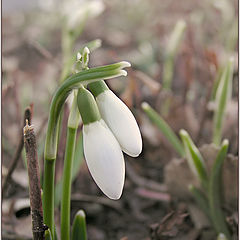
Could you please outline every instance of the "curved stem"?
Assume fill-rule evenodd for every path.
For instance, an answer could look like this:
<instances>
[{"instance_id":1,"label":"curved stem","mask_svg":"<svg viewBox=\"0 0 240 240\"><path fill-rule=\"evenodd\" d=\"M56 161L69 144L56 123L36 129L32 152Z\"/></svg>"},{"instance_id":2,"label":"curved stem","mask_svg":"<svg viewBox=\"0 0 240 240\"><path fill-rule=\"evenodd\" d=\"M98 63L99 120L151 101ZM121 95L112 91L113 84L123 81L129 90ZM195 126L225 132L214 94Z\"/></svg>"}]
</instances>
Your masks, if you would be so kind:
<instances>
[{"instance_id":1,"label":"curved stem","mask_svg":"<svg viewBox=\"0 0 240 240\"><path fill-rule=\"evenodd\" d=\"M68 78L58 89L54 95L53 99L51 103L50 110L48 125L46 140L45 149L45 158L54 159L56 156L56 139L58 131L57 130L56 124L59 118L59 114L66 99L73 89L80 87L80 84L87 84L98 80L107 79L119 76L126 75L126 72L121 68L128 66L126 63L120 63L122 62L106 66L89 69L78 73Z\"/></svg>"},{"instance_id":2,"label":"curved stem","mask_svg":"<svg viewBox=\"0 0 240 240\"><path fill-rule=\"evenodd\" d=\"M70 206L71 186L71 181L72 165L74 156L75 148L75 144L77 129L72 128L68 127L67 134L67 142L66 146L64 163L63 180L62 198L61 207L61 239L68 240L70 239Z\"/></svg>"}]
</instances>

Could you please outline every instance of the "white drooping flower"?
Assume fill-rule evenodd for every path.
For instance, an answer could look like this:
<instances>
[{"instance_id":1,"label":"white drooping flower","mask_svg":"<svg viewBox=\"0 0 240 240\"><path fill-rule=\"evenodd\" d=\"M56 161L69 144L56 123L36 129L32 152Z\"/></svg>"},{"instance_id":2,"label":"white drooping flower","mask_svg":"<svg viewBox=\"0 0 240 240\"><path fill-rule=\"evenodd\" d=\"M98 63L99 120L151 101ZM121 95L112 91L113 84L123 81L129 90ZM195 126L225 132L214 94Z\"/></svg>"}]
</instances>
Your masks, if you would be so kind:
<instances>
[{"instance_id":1,"label":"white drooping flower","mask_svg":"<svg viewBox=\"0 0 240 240\"><path fill-rule=\"evenodd\" d=\"M111 199L115 200L119 199L122 193L124 183L125 173L125 164L122 152L120 147L117 141L103 120L99 120L85 125L83 127L83 137L84 153L87 164L90 172L94 180L99 187L103 192L106 195Z\"/></svg>"},{"instance_id":2,"label":"white drooping flower","mask_svg":"<svg viewBox=\"0 0 240 240\"><path fill-rule=\"evenodd\" d=\"M112 91L108 89L99 94L96 98L97 104L102 117L115 136L119 143L123 151L127 154L133 157L137 157L141 153L142 149L142 140L139 128L135 119L132 113L129 109Z\"/></svg>"},{"instance_id":3,"label":"white drooping flower","mask_svg":"<svg viewBox=\"0 0 240 240\"><path fill-rule=\"evenodd\" d=\"M125 164L122 151L120 146L113 134L105 123L101 118L95 99L89 91L82 87L79 89L77 99L78 104L78 108L82 118L83 124L83 141L84 155L90 172L94 180L99 187L105 195L114 200L119 199L122 193L124 183L125 175Z\"/></svg>"}]
</instances>

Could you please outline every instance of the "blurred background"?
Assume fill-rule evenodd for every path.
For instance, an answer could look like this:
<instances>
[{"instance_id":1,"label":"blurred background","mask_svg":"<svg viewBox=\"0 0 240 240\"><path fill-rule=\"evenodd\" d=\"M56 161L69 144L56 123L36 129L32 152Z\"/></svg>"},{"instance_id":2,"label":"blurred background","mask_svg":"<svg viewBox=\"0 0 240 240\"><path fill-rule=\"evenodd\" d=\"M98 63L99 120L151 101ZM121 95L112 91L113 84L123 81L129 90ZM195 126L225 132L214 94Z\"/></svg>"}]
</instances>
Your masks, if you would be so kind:
<instances>
[{"instance_id":1,"label":"blurred background","mask_svg":"<svg viewBox=\"0 0 240 240\"><path fill-rule=\"evenodd\" d=\"M37 137L39 163L42 174L43 164L43 153L50 101L55 90L59 84L59 80L64 67L64 46L63 33L67 29L70 33L79 30L76 40L72 47L73 54L88 42L97 39L102 39L102 46L90 54L90 68L125 60L132 64L127 77L121 77L107 82L110 88L125 102L135 115L140 127L144 144L142 153L138 158L134 159L125 155L126 165L126 179L123 194L119 201L109 200L102 194L93 181L89 173L80 149L76 172L72 186L72 217L80 208L86 211L89 239L96 240L178 239L207 240L215 239L213 233L192 200L186 186L190 183L194 183L194 179L185 162L179 165L180 157L159 130L147 117L141 108L141 103L146 101L162 116L177 134L181 128L186 129L204 156L210 156L215 150L211 147L214 104L210 100L216 79L230 57L234 57L234 67L232 87L232 96L227 105L222 137L229 139L232 165L227 166L229 173L224 181L232 185L229 200L225 206L233 236L237 237L238 212L237 205L237 167L238 143L237 139L238 107L238 50L237 46L238 34L237 0L208 0L196 1L186 0L182 1L164 0L101 0L90 1L84 0L68 0L31 1L3 0L2 5L2 160L2 180L6 175L15 158L22 132L24 111L26 107L31 106L33 113L32 123ZM28 178L25 165L26 159L22 150L6 188L3 193L2 214L2 239L31 239L31 221L28 196ZM164 70L175 26L180 21L186 24L175 50L170 73L172 80L171 91L163 87ZM61 181L66 133L64 126L61 134L56 171L56 182ZM57 232L59 230L60 214L57 206L56 211ZM66 104L63 120L66 124L69 110ZM163 106L167 98L170 106L166 114Z\"/></svg>"}]
</instances>

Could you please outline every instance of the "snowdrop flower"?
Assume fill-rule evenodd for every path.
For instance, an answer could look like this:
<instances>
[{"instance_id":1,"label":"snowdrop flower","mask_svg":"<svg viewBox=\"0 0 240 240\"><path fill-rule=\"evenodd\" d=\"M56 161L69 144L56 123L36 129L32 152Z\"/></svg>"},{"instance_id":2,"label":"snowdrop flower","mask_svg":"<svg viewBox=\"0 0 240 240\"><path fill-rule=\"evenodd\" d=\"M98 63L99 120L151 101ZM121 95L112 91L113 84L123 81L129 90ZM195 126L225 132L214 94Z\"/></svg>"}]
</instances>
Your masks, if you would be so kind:
<instances>
[{"instance_id":1,"label":"snowdrop flower","mask_svg":"<svg viewBox=\"0 0 240 240\"><path fill-rule=\"evenodd\" d=\"M102 117L115 136L118 141L120 145L122 150L127 154L133 157L137 157L141 153L142 149L142 140L139 128L135 119L133 115L126 105L108 88L104 81L100 81L93 83L89 84L89 88L93 93L96 98L97 104Z\"/></svg>"},{"instance_id":2,"label":"snowdrop flower","mask_svg":"<svg viewBox=\"0 0 240 240\"><path fill-rule=\"evenodd\" d=\"M122 152L118 142L110 130L105 123L101 118L97 105L93 96L89 91L82 87L79 89L78 98L78 107L82 118L83 124L83 139L84 153L87 164L90 172L94 180L99 187L103 192L106 195L111 199L115 200L119 199L122 193L124 183L125 173L125 164Z\"/></svg>"}]
</instances>

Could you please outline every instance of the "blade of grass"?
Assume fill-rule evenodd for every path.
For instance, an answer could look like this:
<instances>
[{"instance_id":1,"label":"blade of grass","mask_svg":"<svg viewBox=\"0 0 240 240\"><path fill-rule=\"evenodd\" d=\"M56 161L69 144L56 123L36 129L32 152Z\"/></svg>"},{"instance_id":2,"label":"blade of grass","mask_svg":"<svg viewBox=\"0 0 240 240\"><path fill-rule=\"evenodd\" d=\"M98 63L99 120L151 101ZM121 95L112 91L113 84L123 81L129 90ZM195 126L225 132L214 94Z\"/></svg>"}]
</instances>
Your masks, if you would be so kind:
<instances>
[{"instance_id":1,"label":"blade of grass","mask_svg":"<svg viewBox=\"0 0 240 240\"><path fill-rule=\"evenodd\" d=\"M149 104L145 102L142 103L142 108L147 115L153 123L155 123L160 130L172 145L176 151L180 154L181 158L185 156L185 154L183 146L178 138L171 128L166 122Z\"/></svg>"}]
</instances>

